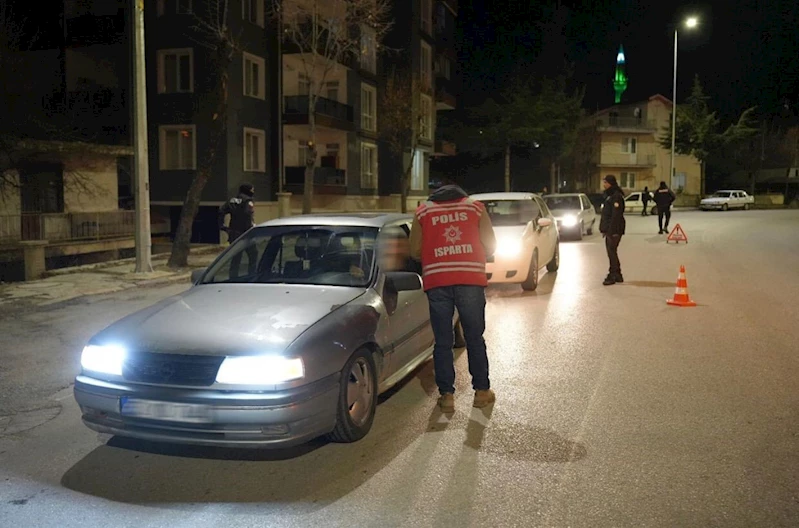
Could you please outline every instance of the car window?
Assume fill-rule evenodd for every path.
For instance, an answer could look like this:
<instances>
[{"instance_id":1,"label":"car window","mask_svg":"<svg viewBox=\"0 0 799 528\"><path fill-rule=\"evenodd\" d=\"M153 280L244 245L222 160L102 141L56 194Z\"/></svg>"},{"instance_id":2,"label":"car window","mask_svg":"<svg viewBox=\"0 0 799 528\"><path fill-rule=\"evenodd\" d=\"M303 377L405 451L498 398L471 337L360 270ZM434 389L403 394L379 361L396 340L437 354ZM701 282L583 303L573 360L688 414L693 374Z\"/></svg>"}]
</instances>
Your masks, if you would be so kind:
<instances>
[{"instance_id":1,"label":"car window","mask_svg":"<svg viewBox=\"0 0 799 528\"><path fill-rule=\"evenodd\" d=\"M521 200L480 200L484 205L494 226L507 226L524 225L537 218L539 214L539 206L533 199L525 199Z\"/></svg>"},{"instance_id":2,"label":"car window","mask_svg":"<svg viewBox=\"0 0 799 528\"><path fill-rule=\"evenodd\" d=\"M409 227L407 224L388 226L382 229L378 237L377 252L377 256L378 268L383 272L406 271L417 271L416 267L410 258Z\"/></svg>"},{"instance_id":3,"label":"car window","mask_svg":"<svg viewBox=\"0 0 799 528\"><path fill-rule=\"evenodd\" d=\"M592 206L590 202L587 197L587 196L582 195L584 196L581 196L581 200L583 205L583 209L588 210L592 208Z\"/></svg>"},{"instance_id":4,"label":"car window","mask_svg":"<svg viewBox=\"0 0 799 528\"><path fill-rule=\"evenodd\" d=\"M718 192L714 193L713 197L728 198L729 198L731 193L727 191L721 191L723 192Z\"/></svg>"},{"instance_id":5,"label":"car window","mask_svg":"<svg viewBox=\"0 0 799 528\"><path fill-rule=\"evenodd\" d=\"M579 196L546 196L543 200L550 210L579 210L581 207L581 201Z\"/></svg>"},{"instance_id":6,"label":"car window","mask_svg":"<svg viewBox=\"0 0 799 528\"><path fill-rule=\"evenodd\" d=\"M202 283L249 283L256 284L271 283L304 284L338 286L367 286L372 277L377 229L356 226L273 226L253 229L234 243L207 272Z\"/></svg>"},{"instance_id":7,"label":"car window","mask_svg":"<svg viewBox=\"0 0 799 528\"><path fill-rule=\"evenodd\" d=\"M638 193L633 193L627 197L625 201L639 201L640 197L640 194Z\"/></svg>"}]
</instances>

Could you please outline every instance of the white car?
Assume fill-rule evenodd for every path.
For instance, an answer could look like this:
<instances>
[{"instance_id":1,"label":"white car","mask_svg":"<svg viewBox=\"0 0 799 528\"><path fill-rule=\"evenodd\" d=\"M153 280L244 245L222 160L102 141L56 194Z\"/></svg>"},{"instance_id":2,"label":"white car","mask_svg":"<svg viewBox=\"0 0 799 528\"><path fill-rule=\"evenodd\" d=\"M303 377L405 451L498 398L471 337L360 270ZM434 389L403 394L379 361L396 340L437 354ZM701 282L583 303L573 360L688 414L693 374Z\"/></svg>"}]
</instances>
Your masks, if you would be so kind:
<instances>
[{"instance_id":1,"label":"white car","mask_svg":"<svg viewBox=\"0 0 799 528\"><path fill-rule=\"evenodd\" d=\"M588 196L582 193L565 193L563 194L552 194L544 196L543 198L556 220L558 230L561 235L568 234L575 236L578 240L582 239L583 234L592 235L597 218L595 209Z\"/></svg>"},{"instance_id":2,"label":"white car","mask_svg":"<svg viewBox=\"0 0 799 528\"><path fill-rule=\"evenodd\" d=\"M476 194L470 197L484 204L492 222L497 240L497 247L494 257L489 259L487 266L487 275L489 284L504 283L519 283L525 291L534 291L537 287L540 270L545 266L549 272L557 272L559 265L559 235L554 217L541 197L533 193L513 192Z\"/></svg>"},{"instance_id":3,"label":"white car","mask_svg":"<svg viewBox=\"0 0 799 528\"><path fill-rule=\"evenodd\" d=\"M643 193L642 191L637 191L631 193L625 197L625 213L641 213L643 210L643 203L642 199ZM647 204L649 211L652 215L657 215L657 207L655 203L653 194L649 191L649 200Z\"/></svg>"},{"instance_id":4,"label":"white car","mask_svg":"<svg viewBox=\"0 0 799 528\"><path fill-rule=\"evenodd\" d=\"M735 208L741 208L747 211L754 202L754 197L749 195L745 191L739 190L722 190L715 193L709 197L700 201L700 209L705 210L721 210L726 211Z\"/></svg>"}]
</instances>

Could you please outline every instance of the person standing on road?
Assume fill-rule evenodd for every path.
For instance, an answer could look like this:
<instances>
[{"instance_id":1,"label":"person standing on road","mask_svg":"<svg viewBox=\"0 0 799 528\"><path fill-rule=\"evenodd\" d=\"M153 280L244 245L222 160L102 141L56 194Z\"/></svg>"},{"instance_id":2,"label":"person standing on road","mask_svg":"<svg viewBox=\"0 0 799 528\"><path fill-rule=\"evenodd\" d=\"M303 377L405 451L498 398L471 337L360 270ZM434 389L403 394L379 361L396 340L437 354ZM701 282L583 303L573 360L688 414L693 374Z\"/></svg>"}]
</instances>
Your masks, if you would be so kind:
<instances>
[{"instance_id":1,"label":"person standing on road","mask_svg":"<svg viewBox=\"0 0 799 528\"><path fill-rule=\"evenodd\" d=\"M642 201L643 203L642 216L648 216L648 204L650 200L650 194L648 188L648 186L645 186L644 190L642 193Z\"/></svg>"},{"instance_id":2,"label":"person standing on road","mask_svg":"<svg viewBox=\"0 0 799 528\"><path fill-rule=\"evenodd\" d=\"M484 338L487 277L486 272L486 259L494 254L496 242L492 224L483 204L468 197L467 193L449 178L445 178L442 186L417 208L410 233L411 257L421 261L424 287L428 297L431 323L435 339L434 354L435 379L439 389L438 405L442 412L454 413L455 374L453 349L454 343L453 317L457 307L466 343L469 367L475 392L473 406L481 408L493 403L497 397L490 387L488 357Z\"/></svg>"},{"instance_id":3,"label":"person standing on road","mask_svg":"<svg viewBox=\"0 0 799 528\"><path fill-rule=\"evenodd\" d=\"M611 285L624 282L621 270L621 266L618 254L618 248L622 237L625 233L626 223L624 216L625 202L623 193L614 175L607 175L603 180L604 193L605 197L600 223L600 231L605 239L606 248L609 260L609 273L602 285Z\"/></svg>"},{"instance_id":4,"label":"person standing on road","mask_svg":"<svg viewBox=\"0 0 799 528\"><path fill-rule=\"evenodd\" d=\"M668 227L671 216L671 207L676 198L673 192L668 187L664 181L661 181L658 189L654 195L654 200L657 206L658 214L659 234L668 233Z\"/></svg>"},{"instance_id":5,"label":"person standing on road","mask_svg":"<svg viewBox=\"0 0 799 528\"><path fill-rule=\"evenodd\" d=\"M247 231L255 225L254 218L254 203L253 199L255 188L251 183L242 183L239 188L239 194L221 206L218 213L218 223L220 231L228 233L228 241L231 245ZM248 262L247 275L253 275L257 269L257 249L253 244L245 249ZM230 271L230 278L238 278L241 274L240 266L243 255L240 250L231 260ZM225 227L225 219L226 215L230 215L229 225Z\"/></svg>"}]
</instances>

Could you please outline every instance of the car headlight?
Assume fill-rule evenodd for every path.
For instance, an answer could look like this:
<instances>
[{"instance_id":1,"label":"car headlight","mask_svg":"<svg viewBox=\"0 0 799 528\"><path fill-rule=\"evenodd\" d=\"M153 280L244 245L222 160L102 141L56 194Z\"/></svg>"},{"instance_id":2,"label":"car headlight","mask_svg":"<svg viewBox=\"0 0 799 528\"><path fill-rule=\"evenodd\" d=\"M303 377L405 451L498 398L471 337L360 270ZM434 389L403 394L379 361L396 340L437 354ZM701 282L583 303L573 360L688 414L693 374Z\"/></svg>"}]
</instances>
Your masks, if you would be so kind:
<instances>
[{"instance_id":1,"label":"car headlight","mask_svg":"<svg viewBox=\"0 0 799 528\"><path fill-rule=\"evenodd\" d=\"M81 357L81 365L84 371L88 371L110 375L121 376L127 352L123 347L116 345L87 345L83 350Z\"/></svg>"},{"instance_id":2,"label":"car headlight","mask_svg":"<svg viewBox=\"0 0 799 528\"><path fill-rule=\"evenodd\" d=\"M304 366L302 360L298 358L286 358L278 356L240 356L238 357L226 357L219 368L216 378L216 382L222 384L249 385L265 385L281 383L304 378Z\"/></svg>"},{"instance_id":3,"label":"car headlight","mask_svg":"<svg viewBox=\"0 0 799 528\"><path fill-rule=\"evenodd\" d=\"M522 245L520 240L514 239L505 238L497 241L496 253L497 255L510 257L518 255L521 251Z\"/></svg>"},{"instance_id":4,"label":"car headlight","mask_svg":"<svg viewBox=\"0 0 799 528\"><path fill-rule=\"evenodd\" d=\"M578 221L577 217L573 215L567 215L569 216L564 216L562 219L562 225L565 227L573 227L577 225Z\"/></svg>"}]
</instances>

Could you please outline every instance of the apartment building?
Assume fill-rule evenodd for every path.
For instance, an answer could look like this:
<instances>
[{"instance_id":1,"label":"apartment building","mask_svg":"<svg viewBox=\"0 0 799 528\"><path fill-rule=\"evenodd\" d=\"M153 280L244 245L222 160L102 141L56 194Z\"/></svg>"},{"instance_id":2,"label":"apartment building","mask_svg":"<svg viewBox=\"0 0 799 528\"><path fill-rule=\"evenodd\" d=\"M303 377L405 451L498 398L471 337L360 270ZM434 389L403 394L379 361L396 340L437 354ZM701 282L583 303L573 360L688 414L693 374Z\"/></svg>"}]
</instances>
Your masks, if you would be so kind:
<instances>
[{"instance_id":1,"label":"apartment building","mask_svg":"<svg viewBox=\"0 0 799 528\"><path fill-rule=\"evenodd\" d=\"M214 243L221 241L216 222L217 208L246 181L256 185L256 202L262 204L274 198L280 171L279 159L280 107L278 99L279 63L277 33L269 19L266 2L257 0L229 0L226 21L229 33L236 39L229 66L222 72L212 50L218 43L212 32L201 29L220 20L210 9L214 4L206 0L148 0L145 12L149 134L150 142L150 189L153 235L168 234L176 229L184 198L197 171L213 150L211 176L201 196L200 208L193 229L193 242ZM223 117L225 136L220 143L214 140L212 120L219 118L214 109L223 72L227 75L227 109Z\"/></svg>"}]
</instances>

